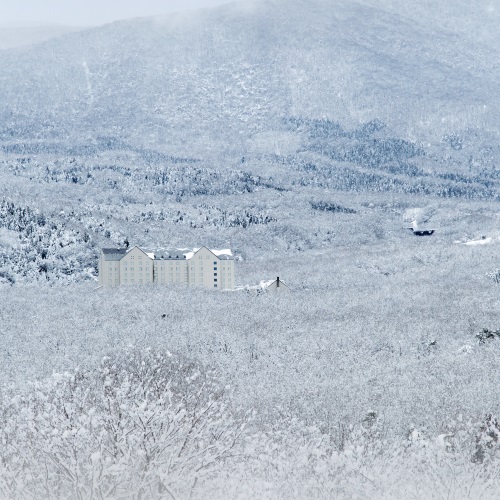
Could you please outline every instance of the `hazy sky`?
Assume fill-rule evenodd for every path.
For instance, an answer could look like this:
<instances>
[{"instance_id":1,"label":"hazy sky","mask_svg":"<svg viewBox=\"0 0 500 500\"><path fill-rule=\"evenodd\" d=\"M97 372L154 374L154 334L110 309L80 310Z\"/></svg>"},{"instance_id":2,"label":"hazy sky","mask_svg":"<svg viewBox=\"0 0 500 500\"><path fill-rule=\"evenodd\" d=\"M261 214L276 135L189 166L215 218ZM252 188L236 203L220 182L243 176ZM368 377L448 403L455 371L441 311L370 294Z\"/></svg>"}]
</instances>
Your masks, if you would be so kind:
<instances>
[{"instance_id":1,"label":"hazy sky","mask_svg":"<svg viewBox=\"0 0 500 500\"><path fill-rule=\"evenodd\" d=\"M92 26L127 18L160 14L183 10L214 6L229 2L232 0L0 0L0 25L7 25L60 24L78 26Z\"/></svg>"}]
</instances>

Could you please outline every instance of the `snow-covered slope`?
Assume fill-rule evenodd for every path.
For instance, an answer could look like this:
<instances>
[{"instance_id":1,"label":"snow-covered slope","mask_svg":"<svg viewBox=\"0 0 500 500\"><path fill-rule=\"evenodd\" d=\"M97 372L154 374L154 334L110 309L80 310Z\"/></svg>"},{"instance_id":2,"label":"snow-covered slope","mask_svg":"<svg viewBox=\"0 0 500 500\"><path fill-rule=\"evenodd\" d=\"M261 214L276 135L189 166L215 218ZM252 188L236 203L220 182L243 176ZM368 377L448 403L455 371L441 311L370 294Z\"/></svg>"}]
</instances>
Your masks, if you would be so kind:
<instances>
[{"instance_id":1,"label":"snow-covered slope","mask_svg":"<svg viewBox=\"0 0 500 500\"><path fill-rule=\"evenodd\" d=\"M9 282L17 275L28 281L47 273L55 279L87 279L100 245L121 244L126 237L153 248L164 244L230 246L231 241L257 256L263 248L295 251L316 250L335 241L330 218L355 217L372 192L398 198L398 210L428 206L427 196L487 202L500 200L498 165L500 161L500 89L498 12L488 3L444 0L435 5L425 1L325 0L245 0L217 8L161 17L128 20L70 34L29 47L0 51L0 226L10 231L1 236L0 269L7 268ZM370 242L379 211L373 219L364 219ZM12 231L17 231L23 252L11 244ZM357 207L350 204L352 192L360 196ZM76 265L70 258L72 252L82 256ZM303 221L316 220L314 229Z\"/></svg>"},{"instance_id":2,"label":"snow-covered slope","mask_svg":"<svg viewBox=\"0 0 500 500\"><path fill-rule=\"evenodd\" d=\"M439 10L420 2L413 8L402 8L393 2L365 2L312 0L240 2L215 9L165 17L128 20L73 34L26 49L0 53L2 137L57 137L118 133L141 143L166 142L180 145L186 140L200 150L230 142L238 148L256 134L275 130L284 117L327 118L351 126L378 118L406 136L418 138L469 127L498 128L500 75L498 44L485 42L498 40L484 19L498 14L494 11L475 20L464 5L454 7L455 20L443 16L456 2L443 2Z\"/></svg>"}]
</instances>

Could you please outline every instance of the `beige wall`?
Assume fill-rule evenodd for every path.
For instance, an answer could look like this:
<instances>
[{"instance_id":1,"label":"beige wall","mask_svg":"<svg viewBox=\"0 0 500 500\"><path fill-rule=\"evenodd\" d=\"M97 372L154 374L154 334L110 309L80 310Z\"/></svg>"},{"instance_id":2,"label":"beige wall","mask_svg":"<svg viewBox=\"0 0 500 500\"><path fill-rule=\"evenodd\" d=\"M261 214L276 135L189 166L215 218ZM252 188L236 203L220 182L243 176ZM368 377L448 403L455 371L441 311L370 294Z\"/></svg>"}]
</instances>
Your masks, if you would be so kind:
<instances>
[{"instance_id":1,"label":"beige wall","mask_svg":"<svg viewBox=\"0 0 500 500\"><path fill-rule=\"evenodd\" d=\"M234 289L234 260L228 260L220 259L208 249L203 247L195 253L193 257L189 260L189 281L191 285L202 286L208 288L215 288L223 290L228 289Z\"/></svg>"},{"instance_id":2,"label":"beige wall","mask_svg":"<svg viewBox=\"0 0 500 500\"><path fill-rule=\"evenodd\" d=\"M99 286L112 287L119 286L120 282L120 261L106 261L103 253L101 251L99 262Z\"/></svg>"},{"instance_id":3,"label":"beige wall","mask_svg":"<svg viewBox=\"0 0 500 500\"><path fill-rule=\"evenodd\" d=\"M234 289L234 261L220 259L207 248L201 248L188 260L175 259L161 260L155 260L155 269L154 282L160 284L181 283L208 288L227 289Z\"/></svg>"},{"instance_id":4,"label":"beige wall","mask_svg":"<svg viewBox=\"0 0 500 500\"><path fill-rule=\"evenodd\" d=\"M221 289L230 290L234 290L235 286L234 260L224 260L220 260L221 278Z\"/></svg>"},{"instance_id":5,"label":"beige wall","mask_svg":"<svg viewBox=\"0 0 500 500\"><path fill-rule=\"evenodd\" d=\"M140 249L138 247L134 247L126 254L122 258L119 262L120 272L119 270L120 282L121 285L137 285L153 283L153 259L146 254Z\"/></svg>"},{"instance_id":6,"label":"beige wall","mask_svg":"<svg viewBox=\"0 0 500 500\"><path fill-rule=\"evenodd\" d=\"M102 251L100 253L98 264L98 282L100 286L105 286L105 280L104 259L104 255Z\"/></svg>"},{"instance_id":7,"label":"beige wall","mask_svg":"<svg viewBox=\"0 0 500 500\"><path fill-rule=\"evenodd\" d=\"M184 259L161 259L154 261L154 282L159 285L177 283L188 284L188 262Z\"/></svg>"}]
</instances>

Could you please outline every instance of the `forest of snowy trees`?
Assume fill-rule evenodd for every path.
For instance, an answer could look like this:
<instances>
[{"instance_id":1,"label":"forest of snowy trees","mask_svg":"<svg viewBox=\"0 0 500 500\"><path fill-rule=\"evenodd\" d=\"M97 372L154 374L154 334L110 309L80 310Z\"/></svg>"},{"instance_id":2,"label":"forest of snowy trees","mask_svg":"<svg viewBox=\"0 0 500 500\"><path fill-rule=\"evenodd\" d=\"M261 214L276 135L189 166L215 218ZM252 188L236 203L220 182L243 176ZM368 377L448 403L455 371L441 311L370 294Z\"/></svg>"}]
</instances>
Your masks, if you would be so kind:
<instances>
[{"instance_id":1,"label":"forest of snowy trees","mask_svg":"<svg viewBox=\"0 0 500 500\"><path fill-rule=\"evenodd\" d=\"M342 275L330 288L325 279L322 290L297 291L284 295L251 295L182 288L95 290L95 284L48 288L42 296L37 285L12 287L1 308L3 384L1 398L1 495L7 498L284 498L443 498L495 498L498 491L500 443L496 388L500 382L496 368L500 339L476 337L478 332L495 321L493 292L499 286L492 280L463 287L456 298L446 285L433 288L434 308L425 297L430 283L414 286L409 275L405 293L397 293L389 283L355 292L361 284Z\"/></svg>"},{"instance_id":2,"label":"forest of snowy trees","mask_svg":"<svg viewBox=\"0 0 500 500\"><path fill-rule=\"evenodd\" d=\"M0 470L0 499L268 499L497 499L500 491L499 312L500 185L499 72L499 11L488 1L442 0L429 9L426 2L326 0L247 1L183 15L121 21L93 29L73 31L34 45L0 49ZM101 248L128 245L152 249L208 246L234 250L237 291L221 292L182 286L97 288L97 259ZM249 285L278 276L292 289L290 294L250 293ZM433 228L433 236L419 237L406 228Z\"/></svg>"},{"instance_id":3,"label":"forest of snowy trees","mask_svg":"<svg viewBox=\"0 0 500 500\"><path fill-rule=\"evenodd\" d=\"M376 412L369 412L360 424L342 426L333 439L318 428L307 426L293 418L282 417L278 426L271 424L256 426L254 414L231 407L230 386L223 387L215 374L166 351L127 350L119 358L107 356L93 369L55 375L48 381L31 386L23 393L2 390L0 492L7 498L232 498L412 498L494 498L500 486L498 464L500 422L491 416L475 423L458 415L450 419L440 435L434 434L411 428L406 436L394 438Z\"/></svg>"}]
</instances>

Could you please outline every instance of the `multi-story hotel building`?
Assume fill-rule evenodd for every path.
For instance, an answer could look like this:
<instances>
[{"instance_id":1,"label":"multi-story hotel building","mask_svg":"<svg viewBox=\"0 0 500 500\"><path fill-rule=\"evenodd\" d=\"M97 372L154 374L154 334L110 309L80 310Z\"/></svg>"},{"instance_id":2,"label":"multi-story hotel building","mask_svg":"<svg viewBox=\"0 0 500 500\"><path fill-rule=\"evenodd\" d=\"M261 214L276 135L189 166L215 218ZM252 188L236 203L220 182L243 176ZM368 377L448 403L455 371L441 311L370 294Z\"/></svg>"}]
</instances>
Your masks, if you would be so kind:
<instances>
[{"instance_id":1,"label":"multi-story hotel building","mask_svg":"<svg viewBox=\"0 0 500 500\"><path fill-rule=\"evenodd\" d=\"M101 250L99 261L99 285L106 287L113 287L125 285L157 284L161 285L176 284L186 284L224 290L231 290L235 289L234 274L234 260L231 250L211 250L205 247L191 250L183 250L173 249L150 252L135 246L129 249L105 248Z\"/></svg>"}]
</instances>

